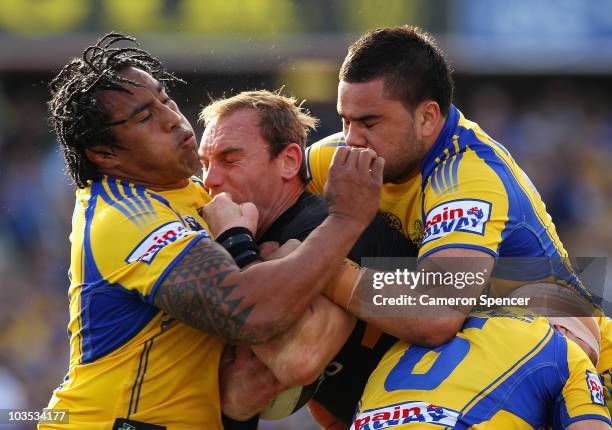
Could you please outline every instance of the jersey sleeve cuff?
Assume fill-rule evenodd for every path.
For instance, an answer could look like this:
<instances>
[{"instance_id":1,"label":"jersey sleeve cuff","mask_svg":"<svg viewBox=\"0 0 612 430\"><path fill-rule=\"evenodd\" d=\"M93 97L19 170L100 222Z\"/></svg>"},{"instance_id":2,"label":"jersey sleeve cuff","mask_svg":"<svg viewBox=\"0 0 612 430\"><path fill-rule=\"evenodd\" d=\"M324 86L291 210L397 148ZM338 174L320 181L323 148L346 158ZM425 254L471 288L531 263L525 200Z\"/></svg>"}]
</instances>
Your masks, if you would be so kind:
<instances>
[{"instance_id":1,"label":"jersey sleeve cuff","mask_svg":"<svg viewBox=\"0 0 612 430\"><path fill-rule=\"evenodd\" d=\"M443 249L457 248L464 249L470 249L479 250L487 253L492 255L496 260L498 256L497 252L485 247L471 244L454 243L452 244L440 245L429 250L422 255L418 256L418 263L424 258L430 255L435 252L439 251Z\"/></svg>"},{"instance_id":2,"label":"jersey sleeve cuff","mask_svg":"<svg viewBox=\"0 0 612 430\"><path fill-rule=\"evenodd\" d=\"M597 420L602 421L607 423L607 424L612 426L612 421L607 417L603 415L595 414L584 414L586 415L581 415L574 417L571 418L564 423L564 428L565 428L572 424L576 422L592 419L593 420Z\"/></svg>"}]
</instances>

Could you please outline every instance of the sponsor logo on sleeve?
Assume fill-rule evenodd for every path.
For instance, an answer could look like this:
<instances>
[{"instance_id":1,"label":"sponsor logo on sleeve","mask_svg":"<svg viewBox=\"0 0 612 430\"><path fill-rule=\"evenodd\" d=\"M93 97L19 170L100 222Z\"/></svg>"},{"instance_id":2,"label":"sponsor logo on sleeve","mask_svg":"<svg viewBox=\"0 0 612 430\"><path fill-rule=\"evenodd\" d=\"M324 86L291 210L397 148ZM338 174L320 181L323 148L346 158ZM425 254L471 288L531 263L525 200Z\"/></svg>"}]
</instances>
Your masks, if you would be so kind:
<instances>
[{"instance_id":1,"label":"sponsor logo on sleeve","mask_svg":"<svg viewBox=\"0 0 612 430\"><path fill-rule=\"evenodd\" d=\"M591 396L591 400L593 404L605 406L605 398L603 385L599 376L597 373L586 370L586 374L587 376L586 380L589 391Z\"/></svg>"},{"instance_id":2,"label":"sponsor logo on sleeve","mask_svg":"<svg viewBox=\"0 0 612 430\"><path fill-rule=\"evenodd\" d=\"M186 229L179 221L170 222L159 227L142 240L138 246L132 251L126 259L127 264L135 261L139 261L150 264L156 255L162 248L183 238L192 235L198 235L204 232L197 232Z\"/></svg>"},{"instance_id":3,"label":"sponsor logo on sleeve","mask_svg":"<svg viewBox=\"0 0 612 430\"><path fill-rule=\"evenodd\" d=\"M441 238L452 232L458 231L476 234L480 235L484 235L486 222L490 219L492 203L483 200L467 199L461 199L443 203L432 208L427 214L424 229L423 244L433 240Z\"/></svg>"},{"instance_id":4,"label":"sponsor logo on sleeve","mask_svg":"<svg viewBox=\"0 0 612 430\"><path fill-rule=\"evenodd\" d=\"M356 417L351 427L351 430L370 430L391 428L397 426L413 422L428 423L454 428L457 422L459 416L459 412L425 402L419 402L413 401L386 407L369 410L363 412Z\"/></svg>"}]
</instances>

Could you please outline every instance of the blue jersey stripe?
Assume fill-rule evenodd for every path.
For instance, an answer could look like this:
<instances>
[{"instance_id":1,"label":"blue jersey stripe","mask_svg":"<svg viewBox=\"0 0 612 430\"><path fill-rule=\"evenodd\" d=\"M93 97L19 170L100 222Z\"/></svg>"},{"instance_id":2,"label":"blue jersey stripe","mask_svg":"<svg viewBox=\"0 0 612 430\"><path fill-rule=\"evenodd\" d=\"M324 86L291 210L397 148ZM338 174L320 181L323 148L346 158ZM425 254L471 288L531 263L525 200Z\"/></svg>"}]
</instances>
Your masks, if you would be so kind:
<instances>
[{"instance_id":1,"label":"blue jersey stripe","mask_svg":"<svg viewBox=\"0 0 612 430\"><path fill-rule=\"evenodd\" d=\"M430 180L431 186L434 192L439 195L440 194L440 190L437 183L435 172L430 176Z\"/></svg>"},{"instance_id":2,"label":"blue jersey stripe","mask_svg":"<svg viewBox=\"0 0 612 430\"><path fill-rule=\"evenodd\" d=\"M132 387L130 399L127 415L128 420L129 419L133 411L132 412L134 401L134 397L143 366L144 357L147 350L148 342L145 342L143 350L140 355L138 367L136 375Z\"/></svg>"},{"instance_id":3,"label":"blue jersey stripe","mask_svg":"<svg viewBox=\"0 0 612 430\"><path fill-rule=\"evenodd\" d=\"M537 239L533 241L528 248L525 243L516 243L520 248L520 256L525 257L536 257L544 255L550 259L550 268L546 273L542 273L542 278L553 275L557 279L565 281L581 296L596 306L591 295L582 284L570 267L568 267L548 230L538 215L528 194L522 187L506 162L499 157L491 146L477 139L473 130L462 129L472 138L473 143L468 145L497 175L504 185L508 199L508 220L502 234L501 241L497 251L500 257L507 256L498 251L513 249L510 234L517 228L529 228L534 234Z\"/></svg>"},{"instance_id":4,"label":"blue jersey stripe","mask_svg":"<svg viewBox=\"0 0 612 430\"><path fill-rule=\"evenodd\" d=\"M144 220L140 212L129 199L122 196L120 192L117 184L117 180L109 178L107 182L117 205L119 205L127 207L127 210L132 218L136 218L139 222Z\"/></svg>"},{"instance_id":5,"label":"blue jersey stripe","mask_svg":"<svg viewBox=\"0 0 612 430\"><path fill-rule=\"evenodd\" d=\"M446 183L446 191L452 191L453 187L453 184L451 180L451 165L453 164L455 156L453 159L447 158L444 162L444 176Z\"/></svg>"},{"instance_id":6,"label":"blue jersey stripe","mask_svg":"<svg viewBox=\"0 0 612 430\"><path fill-rule=\"evenodd\" d=\"M461 152L455 156L452 164L452 177L453 191L457 191L458 187L458 167L463 156L463 152Z\"/></svg>"},{"instance_id":7,"label":"blue jersey stripe","mask_svg":"<svg viewBox=\"0 0 612 430\"><path fill-rule=\"evenodd\" d=\"M162 196L158 194L149 192L149 196L154 199L157 200L169 208L177 216L177 220L184 224L184 221L178 212L175 211L167 200Z\"/></svg>"},{"instance_id":8,"label":"blue jersey stripe","mask_svg":"<svg viewBox=\"0 0 612 430\"><path fill-rule=\"evenodd\" d=\"M127 198L134 201L138 207L138 212L140 217L145 221L145 217L148 218L151 216L148 212L143 202L140 197L135 194L134 193L129 183L121 181L120 183L123 191Z\"/></svg>"},{"instance_id":9,"label":"blue jersey stripe","mask_svg":"<svg viewBox=\"0 0 612 430\"><path fill-rule=\"evenodd\" d=\"M444 193L446 190L446 186L443 180L443 168L444 168L443 164L439 164L436 168L435 172L436 180L440 193Z\"/></svg>"},{"instance_id":10,"label":"blue jersey stripe","mask_svg":"<svg viewBox=\"0 0 612 430\"><path fill-rule=\"evenodd\" d=\"M545 386L555 392L561 389L562 381L554 376L558 374L556 358L559 335L555 336L553 328L549 327L548 331L540 341L526 354L522 357L510 368L470 400L462 409L461 428L468 428L476 424L490 419L496 411L504 409L520 417L535 428L539 428L545 423L550 407L541 408L541 404L552 406L550 399L542 398L534 399L527 394L537 393L544 396L540 386ZM501 384L476 402L479 397L501 380ZM544 347L535 353L542 345Z\"/></svg>"},{"instance_id":11,"label":"blue jersey stripe","mask_svg":"<svg viewBox=\"0 0 612 430\"><path fill-rule=\"evenodd\" d=\"M83 279L83 283L90 283L102 279L102 276L94 260L91 241L91 226L98 201L98 195L96 192L101 186L99 182L97 182L92 185L92 195L88 203L88 205L85 211L85 227L83 243L84 259L84 267L85 267Z\"/></svg>"},{"instance_id":12,"label":"blue jersey stripe","mask_svg":"<svg viewBox=\"0 0 612 430\"><path fill-rule=\"evenodd\" d=\"M156 213L149 198L148 197L146 191L144 187L140 185L135 185L135 190L136 188L137 193L142 199L145 203L150 212L150 213L154 214Z\"/></svg>"},{"instance_id":13,"label":"blue jersey stripe","mask_svg":"<svg viewBox=\"0 0 612 430\"><path fill-rule=\"evenodd\" d=\"M134 409L134 413L138 412L139 401L140 399L141 390L144 380L148 366L149 356L151 350L153 345L154 339L150 339L145 346L146 351L145 356L144 366L138 386L138 389L135 402Z\"/></svg>"},{"instance_id":14,"label":"blue jersey stripe","mask_svg":"<svg viewBox=\"0 0 612 430\"><path fill-rule=\"evenodd\" d=\"M532 226L536 225L542 233L546 229L537 216L535 210L531 201L518 182L507 165L495 152L492 147L483 142L479 141L473 131L464 129L466 134L472 138L473 143L468 143L468 147L476 153L478 157L484 161L488 167L492 169L499 178L504 186L508 201L508 220L502 234L502 243L506 238L516 224L525 221ZM533 245L541 245L536 249L524 249L521 255L526 257L529 256L541 256L543 250L545 255L550 255L553 249L558 252L552 240L547 233L545 237L546 239L543 243L541 234L537 234L540 242Z\"/></svg>"},{"instance_id":15,"label":"blue jersey stripe","mask_svg":"<svg viewBox=\"0 0 612 430\"><path fill-rule=\"evenodd\" d=\"M96 181L92 185L92 194L94 191L94 186L96 189L96 193L103 199L105 203L121 212L125 217L138 226L139 226L138 220L124 207L117 201L112 198L106 191L103 186L101 182Z\"/></svg>"}]
</instances>

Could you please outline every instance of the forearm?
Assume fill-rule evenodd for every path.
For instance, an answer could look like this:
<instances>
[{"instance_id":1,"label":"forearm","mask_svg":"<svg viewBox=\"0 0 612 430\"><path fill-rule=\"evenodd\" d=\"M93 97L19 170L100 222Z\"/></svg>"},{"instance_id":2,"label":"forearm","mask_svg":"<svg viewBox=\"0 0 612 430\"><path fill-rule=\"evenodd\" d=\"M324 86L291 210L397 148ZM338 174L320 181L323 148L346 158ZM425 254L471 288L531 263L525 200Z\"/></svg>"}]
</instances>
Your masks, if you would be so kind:
<instances>
[{"instance_id":1,"label":"forearm","mask_svg":"<svg viewBox=\"0 0 612 430\"><path fill-rule=\"evenodd\" d=\"M462 306L454 307L438 305L423 305L421 299L442 298L450 297L457 298L467 298L476 297L482 290L488 279L480 287L457 289L452 286L438 287L421 282L411 286L393 284L381 286L380 281L386 274L365 268L360 269L344 265L343 272L353 272L353 276L337 277L336 282L329 285L324 294L358 318L370 323L385 332L408 342L428 346L436 346L451 339L461 327L467 315L471 310L471 306ZM435 260L436 264L424 263L418 268L426 271L443 271L445 275L449 273L476 271L490 272L493 263L491 258L483 258L478 254L479 260L473 259ZM396 300L400 296L404 301L404 306L382 301L388 298ZM441 255L447 257L452 253L440 251ZM443 269L439 267L441 261L445 263Z\"/></svg>"},{"instance_id":2,"label":"forearm","mask_svg":"<svg viewBox=\"0 0 612 430\"><path fill-rule=\"evenodd\" d=\"M294 251L283 259L267 261L250 267L241 273L239 283L248 293L244 298L241 309L247 309L252 307L247 322L253 333L252 338L257 340L250 343L260 343L270 339L290 327L304 312L311 303L319 296L323 289L334 277L337 269L363 229L340 217L331 215Z\"/></svg>"},{"instance_id":3,"label":"forearm","mask_svg":"<svg viewBox=\"0 0 612 430\"><path fill-rule=\"evenodd\" d=\"M413 305L409 308L384 306L373 306L374 300L373 296L379 292L373 289L371 281L374 271L370 269L365 269L360 281L351 291L350 298L345 301L347 310L356 317L371 324L386 333L412 344L416 344L429 347L441 345L451 339L460 329L466 317L466 314L447 307L440 307L436 309L426 310ZM401 290L404 296L416 301L421 293L416 290ZM336 292L333 297L339 298L340 294Z\"/></svg>"},{"instance_id":4,"label":"forearm","mask_svg":"<svg viewBox=\"0 0 612 430\"><path fill-rule=\"evenodd\" d=\"M319 296L296 323L288 329L264 344L251 346L255 355L270 368L282 384L289 386L306 385L313 382L342 347L350 335L356 323L355 318L326 298Z\"/></svg>"},{"instance_id":5,"label":"forearm","mask_svg":"<svg viewBox=\"0 0 612 430\"><path fill-rule=\"evenodd\" d=\"M198 329L215 333L228 342L253 344L265 342L287 328L299 318L333 276L336 269L365 226L331 215L293 252L285 257L251 266L241 272L229 254L219 245L204 239L191 248L174 267L161 284L154 298L155 304L173 317Z\"/></svg>"}]
</instances>

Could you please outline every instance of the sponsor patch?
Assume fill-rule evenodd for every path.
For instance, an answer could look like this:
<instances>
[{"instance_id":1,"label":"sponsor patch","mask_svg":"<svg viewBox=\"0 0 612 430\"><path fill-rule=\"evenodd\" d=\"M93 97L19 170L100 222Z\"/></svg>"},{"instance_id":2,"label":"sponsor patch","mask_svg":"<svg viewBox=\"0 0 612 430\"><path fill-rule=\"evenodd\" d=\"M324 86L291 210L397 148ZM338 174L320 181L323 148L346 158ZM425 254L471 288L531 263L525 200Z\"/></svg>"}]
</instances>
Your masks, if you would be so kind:
<instances>
[{"instance_id":1,"label":"sponsor patch","mask_svg":"<svg viewBox=\"0 0 612 430\"><path fill-rule=\"evenodd\" d=\"M427 402L419 402L413 401L376 409L365 411L356 417L351 427L351 430L374 430L390 428L412 422L431 423L442 426L448 426L452 428L456 425L459 412L432 404Z\"/></svg>"},{"instance_id":2,"label":"sponsor patch","mask_svg":"<svg viewBox=\"0 0 612 430\"><path fill-rule=\"evenodd\" d=\"M140 242L140 244L130 253L126 259L127 264L136 261L141 261L150 264L157 253L165 246L187 236L192 235L204 234L204 229L200 232L196 232L186 229L179 221L175 221L164 224L152 232Z\"/></svg>"},{"instance_id":3,"label":"sponsor patch","mask_svg":"<svg viewBox=\"0 0 612 430\"><path fill-rule=\"evenodd\" d=\"M461 199L443 203L432 208L427 214L424 229L423 244L436 239L443 237L452 232L457 231L484 235L486 222L490 219L491 211L491 203L483 200L467 199Z\"/></svg>"},{"instance_id":4,"label":"sponsor patch","mask_svg":"<svg viewBox=\"0 0 612 430\"><path fill-rule=\"evenodd\" d=\"M600 378L598 374L590 371L586 369L586 382L591 396L591 400L593 404L605 406L605 400L604 389Z\"/></svg>"}]
</instances>

